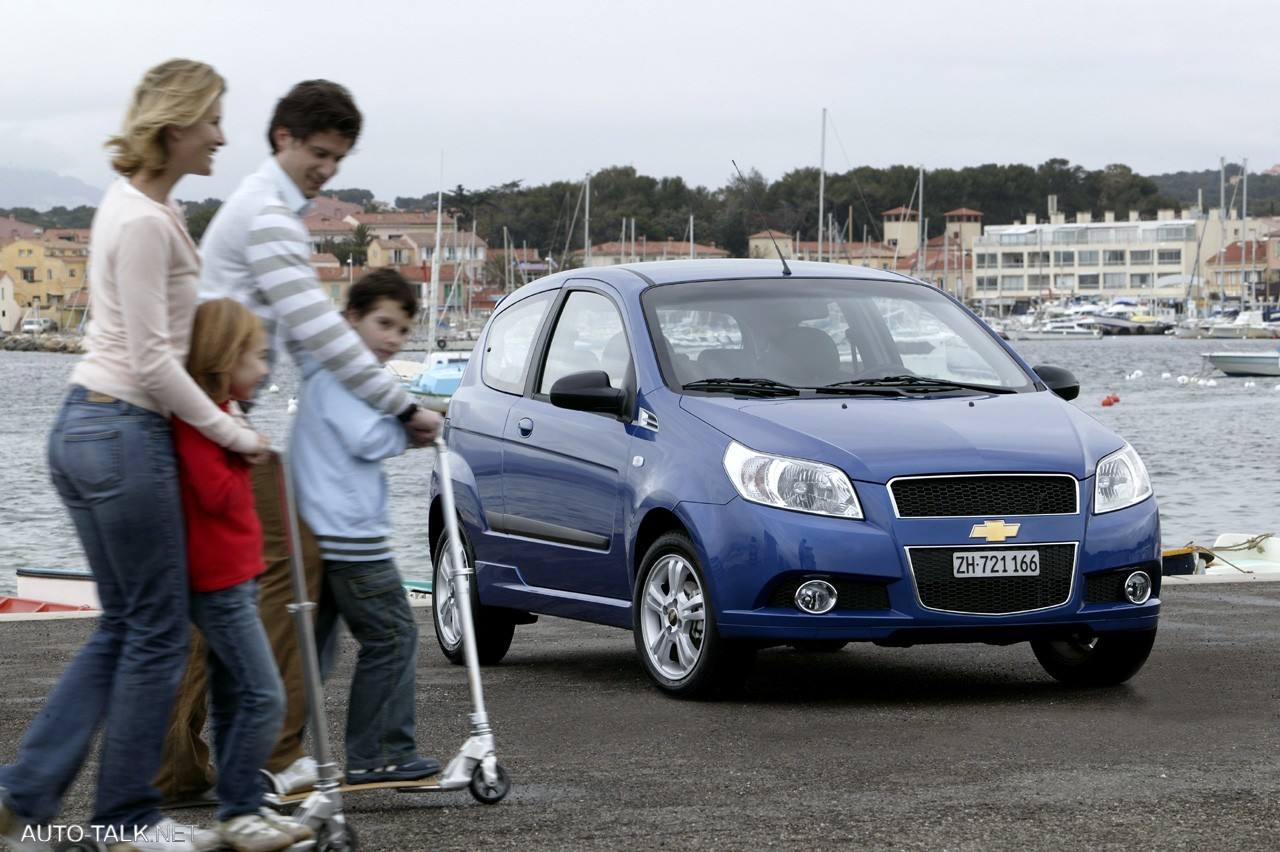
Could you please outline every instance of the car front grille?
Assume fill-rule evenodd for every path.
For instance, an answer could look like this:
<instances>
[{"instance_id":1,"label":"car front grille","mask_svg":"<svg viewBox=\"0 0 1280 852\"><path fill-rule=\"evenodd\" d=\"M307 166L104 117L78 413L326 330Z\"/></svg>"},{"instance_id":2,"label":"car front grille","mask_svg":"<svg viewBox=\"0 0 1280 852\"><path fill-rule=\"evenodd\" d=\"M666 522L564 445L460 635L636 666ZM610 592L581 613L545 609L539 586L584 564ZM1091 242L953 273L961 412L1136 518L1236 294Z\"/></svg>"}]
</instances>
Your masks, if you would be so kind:
<instances>
[{"instance_id":1,"label":"car front grille","mask_svg":"<svg viewBox=\"0 0 1280 852\"><path fill-rule=\"evenodd\" d=\"M898 517L978 517L1026 515L1074 514L1078 512L1078 488L1076 478L1062 474L1032 474L1024 475L991 475L908 477L893 480L888 484Z\"/></svg>"},{"instance_id":2,"label":"car front grille","mask_svg":"<svg viewBox=\"0 0 1280 852\"><path fill-rule=\"evenodd\" d=\"M994 577L953 577L952 555L957 552L1002 549L997 547L908 547L907 552L921 604L928 609L960 613L997 615L1032 611L1062 605L1070 599L1074 574L1076 545L1072 543L1032 545L1040 554L1040 576ZM1026 550L1029 546L1021 545L1015 549Z\"/></svg>"}]
</instances>

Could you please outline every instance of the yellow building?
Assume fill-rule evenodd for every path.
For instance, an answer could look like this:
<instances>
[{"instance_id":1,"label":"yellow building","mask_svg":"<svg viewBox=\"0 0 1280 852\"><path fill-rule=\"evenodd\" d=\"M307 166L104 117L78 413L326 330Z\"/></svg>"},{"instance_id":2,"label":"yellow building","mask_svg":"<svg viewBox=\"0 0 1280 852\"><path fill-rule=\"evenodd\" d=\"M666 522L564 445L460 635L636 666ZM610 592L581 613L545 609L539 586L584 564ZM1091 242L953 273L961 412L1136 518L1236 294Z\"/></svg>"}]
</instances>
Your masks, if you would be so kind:
<instances>
[{"instance_id":1,"label":"yellow building","mask_svg":"<svg viewBox=\"0 0 1280 852\"><path fill-rule=\"evenodd\" d=\"M13 298L24 311L37 305L43 314L57 316L60 324L66 318L61 316L69 300L87 286L86 275L88 259L88 244L78 240L78 233L69 238L59 239L34 238L30 239L19 239L0 248L0 268L6 271L14 282Z\"/></svg>"}]
</instances>

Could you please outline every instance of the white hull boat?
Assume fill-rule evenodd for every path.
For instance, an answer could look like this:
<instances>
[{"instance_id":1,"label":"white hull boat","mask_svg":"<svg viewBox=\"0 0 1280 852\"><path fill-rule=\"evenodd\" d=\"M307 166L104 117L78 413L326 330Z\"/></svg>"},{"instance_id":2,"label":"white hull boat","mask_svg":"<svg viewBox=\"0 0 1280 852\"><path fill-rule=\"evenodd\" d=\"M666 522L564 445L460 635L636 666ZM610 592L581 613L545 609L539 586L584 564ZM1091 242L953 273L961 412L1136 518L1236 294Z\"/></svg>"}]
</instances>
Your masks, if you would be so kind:
<instances>
[{"instance_id":1,"label":"white hull boat","mask_svg":"<svg viewBox=\"0 0 1280 852\"><path fill-rule=\"evenodd\" d=\"M1201 354L1204 361L1229 376L1280 376L1280 352L1272 351L1258 351L1254 352L1222 352Z\"/></svg>"},{"instance_id":2,"label":"white hull boat","mask_svg":"<svg viewBox=\"0 0 1280 852\"><path fill-rule=\"evenodd\" d=\"M17 573L17 596L6 600L16 602L7 607L0 607L0 612L54 612L74 610L101 610L95 579L90 572L65 569L50 569L18 568ZM29 608L30 603L43 604L38 608Z\"/></svg>"},{"instance_id":3,"label":"white hull boat","mask_svg":"<svg viewBox=\"0 0 1280 852\"><path fill-rule=\"evenodd\" d=\"M1077 322L1058 322L1050 323L1040 326L1032 326L1018 331L1013 335L1016 340L1100 339L1103 335L1102 329L1092 322L1086 321Z\"/></svg>"}]
</instances>

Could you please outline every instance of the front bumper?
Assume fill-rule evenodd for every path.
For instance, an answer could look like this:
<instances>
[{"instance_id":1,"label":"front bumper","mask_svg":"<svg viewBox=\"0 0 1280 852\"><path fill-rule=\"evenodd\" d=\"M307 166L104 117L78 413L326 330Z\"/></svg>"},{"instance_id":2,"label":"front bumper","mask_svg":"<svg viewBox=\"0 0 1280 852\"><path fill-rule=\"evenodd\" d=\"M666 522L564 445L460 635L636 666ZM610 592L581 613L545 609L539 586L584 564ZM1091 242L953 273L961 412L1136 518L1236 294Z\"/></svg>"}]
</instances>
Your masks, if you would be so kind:
<instances>
[{"instance_id":1,"label":"front bumper","mask_svg":"<svg viewBox=\"0 0 1280 852\"><path fill-rule=\"evenodd\" d=\"M1017 541L989 547L1069 548L1073 555L1060 589L1047 605L1013 602L1007 612L958 611L924 603L911 560L931 551L986 546L970 537L974 526L986 518L895 518L886 507L870 507L866 521L817 516L766 507L735 499L724 505L682 504L681 509L703 557L719 632L726 638L756 639L766 643L812 640L870 641L892 646L934 642L990 642L999 644L1156 627L1160 608L1159 523L1153 499L1115 513L1010 517L1003 520L1022 524ZM840 601L834 610L818 615L802 612L790 597L793 589L807 579L825 579L838 589ZM1124 578L1134 571L1145 571L1156 586L1150 600L1138 606L1127 602L1121 592ZM1036 578L972 578L956 584L1015 584Z\"/></svg>"}]
</instances>

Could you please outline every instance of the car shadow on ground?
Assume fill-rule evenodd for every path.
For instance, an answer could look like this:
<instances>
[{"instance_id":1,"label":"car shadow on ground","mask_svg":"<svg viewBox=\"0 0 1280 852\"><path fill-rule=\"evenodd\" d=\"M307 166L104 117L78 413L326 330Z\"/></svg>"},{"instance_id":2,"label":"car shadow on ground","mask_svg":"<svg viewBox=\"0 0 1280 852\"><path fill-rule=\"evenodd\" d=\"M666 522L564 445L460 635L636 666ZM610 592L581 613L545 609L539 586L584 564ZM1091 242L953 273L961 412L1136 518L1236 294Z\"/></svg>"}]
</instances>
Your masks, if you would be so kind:
<instances>
[{"instance_id":1,"label":"car shadow on ground","mask_svg":"<svg viewBox=\"0 0 1280 852\"><path fill-rule=\"evenodd\" d=\"M740 690L721 697L720 702L767 705L816 704L890 708L920 704L961 707L1047 701L1110 709L1138 708L1146 702L1130 685L1093 689L1067 688L1042 671L1027 643L1003 647L979 645L939 645L889 649L855 642L838 651L811 651L784 646L760 649L753 669ZM521 644L519 634L504 662L484 669L485 678L496 683L521 680L521 688L573 684L574 691L629 692L657 691L644 673L628 634L576 624L577 631L595 633L534 650Z\"/></svg>"}]
</instances>

